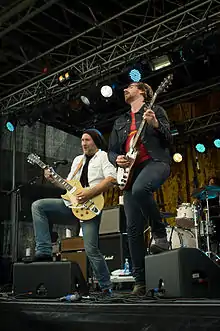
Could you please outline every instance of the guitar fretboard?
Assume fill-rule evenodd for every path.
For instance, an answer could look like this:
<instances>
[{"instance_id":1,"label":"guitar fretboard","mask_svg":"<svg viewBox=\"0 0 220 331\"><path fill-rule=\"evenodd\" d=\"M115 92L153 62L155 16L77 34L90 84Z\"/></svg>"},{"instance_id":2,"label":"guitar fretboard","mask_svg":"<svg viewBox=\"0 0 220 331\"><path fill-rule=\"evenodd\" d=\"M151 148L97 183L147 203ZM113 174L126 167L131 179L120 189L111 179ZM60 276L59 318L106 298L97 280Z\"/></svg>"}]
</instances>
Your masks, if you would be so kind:
<instances>
[{"instance_id":1,"label":"guitar fretboard","mask_svg":"<svg viewBox=\"0 0 220 331\"><path fill-rule=\"evenodd\" d=\"M143 119L136 134L132 144L132 149L134 149L135 148L141 134L146 124L146 121ZM153 96L150 102L147 106L148 109L151 109L156 99L158 93L156 92L158 91L156 91Z\"/></svg>"},{"instance_id":2,"label":"guitar fretboard","mask_svg":"<svg viewBox=\"0 0 220 331\"><path fill-rule=\"evenodd\" d=\"M59 175L58 175L52 168L51 173L55 181L62 185L66 190L71 191L73 188L74 187L67 182ZM39 160L35 161L42 169L43 169L49 168L47 169L51 168L45 164L45 163L38 159Z\"/></svg>"}]
</instances>

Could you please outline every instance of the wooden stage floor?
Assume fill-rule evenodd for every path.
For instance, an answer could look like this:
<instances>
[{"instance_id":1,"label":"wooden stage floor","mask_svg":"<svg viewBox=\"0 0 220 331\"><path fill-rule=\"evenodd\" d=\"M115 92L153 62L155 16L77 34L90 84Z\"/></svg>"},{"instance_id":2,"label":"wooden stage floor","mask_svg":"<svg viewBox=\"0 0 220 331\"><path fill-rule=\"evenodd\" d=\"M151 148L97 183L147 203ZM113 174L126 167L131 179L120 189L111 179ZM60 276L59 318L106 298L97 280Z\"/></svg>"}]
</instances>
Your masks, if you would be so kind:
<instances>
[{"instance_id":1,"label":"wooden stage floor","mask_svg":"<svg viewBox=\"0 0 220 331\"><path fill-rule=\"evenodd\" d=\"M102 298L96 296L73 303L60 302L53 300L44 300L24 299L0 298L0 331L49 331L59 331L121 331L179 331L207 331L205 330L215 331L220 330L220 300L194 299L144 299L132 298L125 295L116 293L110 298Z\"/></svg>"}]
</instances>

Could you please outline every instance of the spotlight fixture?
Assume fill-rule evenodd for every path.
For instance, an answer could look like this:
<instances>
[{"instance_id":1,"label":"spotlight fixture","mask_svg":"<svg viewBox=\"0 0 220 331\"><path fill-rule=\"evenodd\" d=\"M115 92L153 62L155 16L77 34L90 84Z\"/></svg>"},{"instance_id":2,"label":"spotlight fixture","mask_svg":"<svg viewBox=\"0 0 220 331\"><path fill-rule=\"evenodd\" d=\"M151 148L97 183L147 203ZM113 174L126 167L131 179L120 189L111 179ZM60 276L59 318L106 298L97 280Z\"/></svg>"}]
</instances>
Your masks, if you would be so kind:
<instances>
[{"instance_id":1,"label":"spotlight fixture","mask_svg":"<svg viewBox=\"0 0 220 331\"><path fill-rule=\"evenodd\" d=\"M215 147L220 148L220 139L215 139L214 142Z\"/></svg>"},{"instance_id":2,"label":"spotlight fixture","mask_svg":"<svg viewBox=\"0 0 220 331\"><path fill-rule=\"evenodd\" d=\"M59 83L63 84L67 82L70 78L70 76L69 72L67 72L63 74L58 77L58 79Z\"/></svg>"},{"instance_id":3,"label":"spotlight fixture","mask_svg":"<svg viewBox=\"0 0 220 331\"><path fill-rule=\"evenodd\" d=\"M182 155L179 153L175 153L173 156L174 163L175 162L180 163L182 160Z\"/></svg>"},{"instance_id":4,"label":"spotlight fixture","mask_svg":"<svg viewBox=\"0 0 220 331\"><path fill-rule=\"evenodd\" d=\"M90 101L89 100L86 96L82 95L83 96L80 96L81 101L86 105L89 106L90 105Z\"/></svg>"},{"instance_id":5,"label":"spotlight fixture","mask_svg":"<svg viewBox=\"0 0 220 331\"><path fill-rule=\"evenodd\" d=\"M106 86L102 86L101 91L101 95L106 98L110 98L112 96L113 92L112 87L108 86L110 85L104 85Z\"/></svg>"},{"instance_id":6,"label":"spotlight fixture","mask_svg":"<svg viewBox=\"0 0 220 331\"><path fill-rule=\"evenodd\" d=\"M14 131L17 124L17 120L13 115L9 115L9 116L6 122L6 127L8 130L8 131L12 132Z\"/></svg>"},{"instance_id":7,"label":"spotlight fixture","mask_svg":"<svg viewBox=\"0 0 220 331\"><path fill-rule=\"evenodd\" d=\"M195 147L198 152L200 153L204 153L206 149L204 145L205 144L199 143L195 146Z\"/></svg>"},{"instance_id":8,"label":"spotlight fixture","mask_svg":"<svg viewBox=\"0 0 220 331\"><path fill-rule=\"evenodd\" d=\"M129 75L132 81L135 82L139 82L141 79L141 75L140 71L136 69L132 69L129 73Z\"/></svg>"},{"instance_id":9,"label":"spotlight fixture","mask_svg":"<svg viewBox=\"0 0 220 331\"><path fill-rule=\"evenodd\" d=\"M165 55L161 56L151 60L150 63L151 69L154 71L156 71L163 68L168 66L171 65L171 61L168 55Z\"/></svg>"}]
</instances>

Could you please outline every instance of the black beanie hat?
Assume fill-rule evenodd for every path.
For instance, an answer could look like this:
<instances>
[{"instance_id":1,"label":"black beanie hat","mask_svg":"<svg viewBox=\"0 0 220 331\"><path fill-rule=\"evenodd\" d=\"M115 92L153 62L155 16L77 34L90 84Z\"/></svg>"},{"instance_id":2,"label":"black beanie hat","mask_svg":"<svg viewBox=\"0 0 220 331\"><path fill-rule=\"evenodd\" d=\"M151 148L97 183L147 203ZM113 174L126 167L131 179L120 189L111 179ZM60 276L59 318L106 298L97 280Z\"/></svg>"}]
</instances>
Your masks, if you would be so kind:
<instances>
[{"instance_id":1,"label":"black beanie hat","mask_svg":"<svg viewBox=\"0 0 220 331\"><path fill-rule=\"evenodd\" d=\"M98 129L90 128L92 129L87 129L83 131L83 134L85 134L85 133L89 135L90 135L93 140L95 144L98 149L106 150L107 148L107 144L105 140L100 131L96 130Z\"/></svg>"}]
</instances>

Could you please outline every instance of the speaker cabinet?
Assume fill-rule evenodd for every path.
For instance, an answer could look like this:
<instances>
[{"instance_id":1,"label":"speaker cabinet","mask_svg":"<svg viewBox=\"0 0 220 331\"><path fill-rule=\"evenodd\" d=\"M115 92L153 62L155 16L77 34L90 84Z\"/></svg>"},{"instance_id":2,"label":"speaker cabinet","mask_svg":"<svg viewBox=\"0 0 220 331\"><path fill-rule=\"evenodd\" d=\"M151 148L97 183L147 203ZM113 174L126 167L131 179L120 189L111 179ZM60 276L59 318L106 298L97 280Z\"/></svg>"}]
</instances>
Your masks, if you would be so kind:
<instances>
[{"instance_id":1,"label":"speaker cabinet","mask_svg":"<svg viewBox=\"0 0 220 331\"><path fill-rule=\"evenodd\" d=\"M108 208L103 210L101 220L99 234L122 233L126 232L126 220L123 206L116 206L118 207Z\"/></svg>"},{"instance_id":2,"label":"speaker cabinet","mask_svg":"<svg viewBox=\"0 0 220 331\"><path fill-rule=\"evenodd\" d=\"M87 294L88 292L87 284L77 263L65 262L39 262L35 263L15 263L13 269L13 288L15 295L21 294L23 295L27 295L27 297L38 298L57 298L73 293L73 291L77 289L83 294ZM28 295L28 293L32 293Z\"/></svg>"},{"instance_id":3,"label":"speaker cabinet","mask_svg":"<svg viewBox=\"0 0 220 331\"><path fill-rule=\"evenodd\" d=\"M201 251L195 248L181 248L179 249L173 250L156 255L150 255L145 257L145 264L146 286L149 289L153 289L158 288L159 284L163 283L163 288L165 291L165 297L182 298L220 298L220 267L215 263Z\"/></svg>"},{"instance_id":4,"label":"speaker cabinet","mask_svg":"<svg viewBox=\"0 0 220 331\"><path fill-rule=\"evenodd\" d=\"M125 258L128 258L130 261L130 258L128 244L127 234L110 234L108 235L103 235L99 237L99 244L100 250L104 257L107 263L110 272L111 272L118 269L123 269Z\"/></svg>"}]
</instances>

